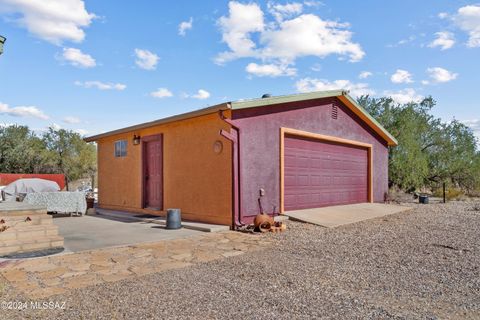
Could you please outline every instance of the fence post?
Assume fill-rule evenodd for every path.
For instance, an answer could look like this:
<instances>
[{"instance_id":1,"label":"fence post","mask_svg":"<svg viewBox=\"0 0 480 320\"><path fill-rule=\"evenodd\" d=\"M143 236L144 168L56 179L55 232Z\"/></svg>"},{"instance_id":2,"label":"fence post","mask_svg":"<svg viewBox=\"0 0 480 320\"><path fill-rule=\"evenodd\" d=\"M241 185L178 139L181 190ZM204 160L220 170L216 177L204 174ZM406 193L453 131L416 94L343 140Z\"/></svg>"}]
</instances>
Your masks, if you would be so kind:
<instances>
[{"instance_id":1,"label":"fence post","mask_svg":"<svg viewBox=\"0 0 480 320\"><path fill-rule=\"evenodd\" d=\"M443 182L443 203L446 203L446 184L447 183Z\"/></svg>"}]
</instances>

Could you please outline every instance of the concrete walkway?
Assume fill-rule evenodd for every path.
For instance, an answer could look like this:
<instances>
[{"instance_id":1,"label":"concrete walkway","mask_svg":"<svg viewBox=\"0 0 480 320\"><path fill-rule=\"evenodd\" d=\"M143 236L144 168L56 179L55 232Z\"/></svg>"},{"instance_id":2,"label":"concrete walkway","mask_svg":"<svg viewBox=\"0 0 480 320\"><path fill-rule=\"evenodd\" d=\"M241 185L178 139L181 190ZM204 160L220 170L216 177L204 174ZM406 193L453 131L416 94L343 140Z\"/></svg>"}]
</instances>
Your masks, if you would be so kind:
<instances>
[{"instance_id":1,"label":"concrete walkway","mask_svg":"<svg viewBox=\"0 0 480 320\"><path fill-rule=\"evenodd\" d=\"M135 221L120 221L106 217L94 216L73 216L71 217L56 217L52 220L59 228L60 235L64 237L64 246L66 252L76 252L95 249L148 242L176 239L180 239L202 234L202 232L183 228L176 230L168 230L157 224Z\"/></svg>"},{"instance_id":2,"label":"concrete walkway","mask_svg":"<svg viewBox=\"0 0 480 320\"><path fill-rule=\"evenodd\" d=\"M366 220L411 210L412 208L403 206L374 203L363 203L361 204L357 204L308 209L284 212L286 213L283 213L291 219L331 228Z\"/></svg>"}]
</instances>

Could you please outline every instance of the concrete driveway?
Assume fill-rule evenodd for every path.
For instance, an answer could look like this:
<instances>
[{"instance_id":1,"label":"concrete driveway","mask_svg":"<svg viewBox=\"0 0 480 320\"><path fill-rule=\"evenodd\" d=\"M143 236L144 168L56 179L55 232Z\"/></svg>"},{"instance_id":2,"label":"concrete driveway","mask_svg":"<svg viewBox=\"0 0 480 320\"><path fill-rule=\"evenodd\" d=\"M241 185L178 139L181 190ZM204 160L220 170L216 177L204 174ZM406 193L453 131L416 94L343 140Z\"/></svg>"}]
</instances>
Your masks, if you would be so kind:
<instances>
[{"instance_id":1,"label":"concrete driveway","mask_svg":"<svg viewBox=\"0 0 480 320\"><path fill-rule=\"evenodd\" d=\"M71 216L73 217L55 216L53 222L59 226L59 234L64 237L64 246L66 252L75 252L124 245L128 245L146 242L184 238L202 234L202 232L194 230L183 228L176 230L168 230L159 224L141 222L129 220L119 220L106 217L92 216Z\"/></svg>"},{"instance_id":2,"label":"concrete driveway","mask_svg":"<svg viewBox=\"0 0 480 320\"><path fill-rule=\"evenodd\" d=\"M358 204L335 206L320 208L309 209L290 211L283 213L291 219L331 228L366 220L380 217L388 215L412 210L412 208L404 206L386 204L372 203L361 203L363 204Z\"/></svg>"}]
</instances>

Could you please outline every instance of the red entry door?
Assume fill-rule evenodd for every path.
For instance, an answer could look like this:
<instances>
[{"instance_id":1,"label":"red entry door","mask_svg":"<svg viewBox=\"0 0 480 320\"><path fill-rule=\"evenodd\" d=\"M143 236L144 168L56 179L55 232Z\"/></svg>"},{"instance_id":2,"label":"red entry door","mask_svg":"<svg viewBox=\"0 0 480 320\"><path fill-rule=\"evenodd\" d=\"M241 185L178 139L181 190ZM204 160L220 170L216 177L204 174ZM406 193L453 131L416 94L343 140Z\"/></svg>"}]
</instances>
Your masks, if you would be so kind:
<instances>
[{"instance_id":1,"label":"red entry door","mask_svg":"<svg viewBox=\"0 0 480 320\"><path fill-rule=\"evenodd\" d=\"M163 208L163 142L162 135L151 137L146 137L144 143L144 207L149 209L162 210Z\"/></svg>"},{"instance_id":2,"label":"red entry door","mask_svg":"<svg viewBox=\"0 0 480 320\"><path fill-rule=\"evenodd\" d=\"M367 202L368 200L368 150L364 148L286 135L285 139L284 168L284 202L285 210L293 210Z\"/></svg>"}]
</instances>

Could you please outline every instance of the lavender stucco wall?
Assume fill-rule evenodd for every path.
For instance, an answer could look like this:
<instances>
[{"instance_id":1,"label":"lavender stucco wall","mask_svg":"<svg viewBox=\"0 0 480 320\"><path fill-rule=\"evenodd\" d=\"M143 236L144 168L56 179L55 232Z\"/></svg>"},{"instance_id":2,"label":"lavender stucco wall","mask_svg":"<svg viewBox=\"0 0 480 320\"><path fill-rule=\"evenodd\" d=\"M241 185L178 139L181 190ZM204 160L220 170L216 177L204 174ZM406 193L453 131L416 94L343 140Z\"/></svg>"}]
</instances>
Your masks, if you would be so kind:
<instances>
[{"instance_id":1,"label":"lavender stucco wall","mask_svg":"<svg viewBox=\"0 0 480 320\"><path fill-rule=\"evenodd\" d=\"M266 194L262 201L265 212L271 213L274 207L279 210L280 196L280 128L284 127L333 136L373 144L373 193L375 202L382 202L388 189L388 144L341 102L335 98L329 98L275 105L274 106L234 110L232 114L232 120L240 129L240 155L241 213L247 219L259 213L258 197L260 188L265 189ZM332 103L336 104L338 108L338 119L331 119Z\"/></svg>"}]
</instances>

